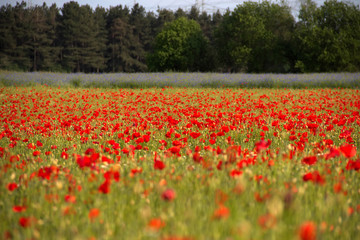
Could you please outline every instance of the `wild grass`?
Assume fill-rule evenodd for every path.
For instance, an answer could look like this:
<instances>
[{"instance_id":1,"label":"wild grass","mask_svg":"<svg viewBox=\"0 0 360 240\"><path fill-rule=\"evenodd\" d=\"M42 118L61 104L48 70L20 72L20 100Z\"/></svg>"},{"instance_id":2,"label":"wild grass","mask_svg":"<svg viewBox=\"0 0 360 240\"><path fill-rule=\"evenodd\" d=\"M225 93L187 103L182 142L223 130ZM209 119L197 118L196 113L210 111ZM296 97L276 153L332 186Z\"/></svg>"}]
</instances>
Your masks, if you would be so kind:
<instances>
[{"instance_id":1,"label":"wild grass","mask_svg":"<svg viewBox=\"0 0 360 240\"><path fill-rule=\"evenodd\" d=\"M128 88L132 89L139 88L155 88L171 87L204 88L287 88L295 89L316 88L339 88L358 89L360 86L360 73L336 73L304 74L230 74L208 73L140 73L94 74L38 73L0 72L0 86L30 86L41 85L82 88L111 88L109 89Z\"/></svg>"}]
</instances>

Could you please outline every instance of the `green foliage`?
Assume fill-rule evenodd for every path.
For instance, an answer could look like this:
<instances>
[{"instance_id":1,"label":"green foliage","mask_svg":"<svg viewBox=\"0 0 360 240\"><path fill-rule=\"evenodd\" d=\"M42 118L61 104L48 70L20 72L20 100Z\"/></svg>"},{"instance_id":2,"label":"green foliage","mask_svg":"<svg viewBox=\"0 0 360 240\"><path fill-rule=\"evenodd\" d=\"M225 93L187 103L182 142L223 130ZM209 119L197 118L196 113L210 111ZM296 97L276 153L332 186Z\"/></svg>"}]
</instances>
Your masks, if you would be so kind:
<instances>
[{"instance_id":1,"label":"green foliage","mask_svg":"<svg viewBox=\"0 0 360 240\"><path fill-rule=\"evenodd\" d=\"M292 15L290 7L284 1L273 3L269 1L253 2L249 1L238 5L233 11L228 10L224 13L217 11L211 15L193 6L188 12L180 8L174 12L167 9L157 9L156 13L147 11L137 3L132 8L120 5L106 9L98 7L94 10L88 5L81 5L74 1L67 2L62 7L43 5L29 5L24 1L13 5L3 5L0 9L0 69L16 71L84 72L88 73L115 72L175 71L266 72L286 73L291 72L353 72L360 71L360 8L353 4L337 0L328 0L320 7L312 0L302 0L297 22Z\"/></svg>"},{"instance_id":2,"label":"green foliage","mask_svg":"<svg viewBox=\"0 0 360 240\"><path fill-rule=\"evenodd\" d=\"M106 40L103 36L105 23L104 22L104 11L102 14L100 9L96 10L99 11L94 15L92 10L89 5L79 6L79 4L75 2L65 3L62 9L62 14L60 18L60 22L59 31L63 47L62 55L63 57L63 64L65 68L75 72L92 71L98 71L102 68L104 68L104 44Z\"/></svg>"},{"instance_id":3,"label":"green foliage","mask_svg":"<svg viewBox=\"0 0 360 240\"><path fill-rule=\"evenodd\" d=\"M96 40L94 44L94 49L96 53L93 60L93 64L92 67L97 70L96 71L97 73L105 71L107 66L106 65L107 59L105 55L106 54L107 46L107 39L108 31L106 27L106 11L104 8L98 7L95 9L94 16L94 20L95 24L94 28L95 34L96 32L95 37Z\"/></svg>"},{"instance_id":4,"label":"green foliage","mask_svg":"<svg viewBox=\"0 0 360 240\"><path fill-rule=\"evenodd\" d=\"M196 21L188 19L184 17L181 17L170 23L165 25L164 29L157 35L155 42L154 53L149 56L148 61L149 69L153 71L194 71L205 70L206 67L204 61L206 57L205 53L206 53L207 42L202 33L200 26Z\"/></svg>"},{"instance_id":5,"label":"green foliage","mask_svg":"<svg viewBox=\"0 0 360 240\"><path fill-rule=\"evenodd\" d=\"M146 52L149 51L151 43L153 40L153 35L151 27L151 21L154 20L152 15L147 15L144 8L136 4L131 10L125 6L118 6L110 8L107 19L107 24L109 31L109 46L108 53L109 57L108 66L112 72L142 72L147 70L146 61Z\"/></svg>"},{"instance_id":6,"label":"green foliage","mask_svg":"<svg viewBox=\"0 0 360 240\"><path fill-rule=\"evenodd\" d=\"M302 4L299 16L300 20L296 29L297 53L298 60L304 63L304 71L309 72L326 72L349 71L360 71L360 9L354 5L349 4L333 0L327 1L321 6L318 9L313 1L307 0Z\"/></svg>"},{"instance_id":7,"label":"green foliage","mask_svg":"<svg viewBox=\"0 0 360 240\"><path fill-rule=\"evenodd\" d=\"M260 3L254 2L246 2L242 5L240 5L232 12L226 12L224 19L217 31L216 38L220 58L224 68L233 71L268 72L284 72L288 71L291 64L291 60L289 56L291 52L290 44L294 20L290 12L289 7L264 1Z\"/></svg>"},{"instance_id":8,"label":"green foliage","mask_svg":"<svg viewBox=\"0 0 360 240\"><path fill-rule=\"evenodd\" d=\"M81 78L75 78L71 79L70 83L72 87L73 87L77 88L81 86L81 82L82 82Z\"/></svg>"}]
</instances>

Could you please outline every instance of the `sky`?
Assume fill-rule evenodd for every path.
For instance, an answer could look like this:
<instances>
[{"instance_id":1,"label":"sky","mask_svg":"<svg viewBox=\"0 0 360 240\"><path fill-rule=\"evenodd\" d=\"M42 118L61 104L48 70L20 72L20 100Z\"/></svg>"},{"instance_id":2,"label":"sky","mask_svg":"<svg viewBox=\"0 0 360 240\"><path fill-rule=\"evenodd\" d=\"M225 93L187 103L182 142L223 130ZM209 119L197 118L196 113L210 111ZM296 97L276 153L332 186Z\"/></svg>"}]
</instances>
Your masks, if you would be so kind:
<instances>
[{"instance_id":1,"label":"sky","mask_svg":"<svg viewBox=\"0 0 360 240\"><path fill-rule=\"evenodd\" d=\"M151 11L156 12L157 8L166 9L170 9L175 10L180 7L184 10L190 10L191 7L197 3L200 9L202 5L205 11L209 13L214 12L218 9L223 12L227 9L233 10L237 5L247 1L247 0L183 0L100 0L102 1L94 0L74 0L81 5L89 4L94 10L97 6L101 6L107 8L118 5L126 5L131 8L135 3L137 3L144 7L147 11ZM24 0L30 5L42 5L44 1L49 6L56 2L57 7L62 7L64 3L71 1L69 0ZM299 0L286 0L292 8L294 13L298 10L299 6ZM0 0L1 5L9 4L14 6L17 2L21 2L21 0ZM343 0L348 1L358 5L360 4L360 0ZM314 0L317 4L319 6L323 4L324 0ZM276 2L279 0L272 0L272 2ZM259 0L252 0L255 1L261 1Z\"/></svg>"}]
</instances>

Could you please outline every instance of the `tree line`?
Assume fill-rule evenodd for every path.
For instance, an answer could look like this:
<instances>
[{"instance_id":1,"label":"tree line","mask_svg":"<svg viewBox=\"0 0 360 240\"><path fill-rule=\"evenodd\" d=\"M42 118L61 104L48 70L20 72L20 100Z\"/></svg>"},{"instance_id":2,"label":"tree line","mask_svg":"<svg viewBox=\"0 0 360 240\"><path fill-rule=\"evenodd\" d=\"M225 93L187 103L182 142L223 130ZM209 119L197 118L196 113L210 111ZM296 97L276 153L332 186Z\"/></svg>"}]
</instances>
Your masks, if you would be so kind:
<instances>
[{"instance_id":1,"label":"tree line","mask_svg":"<svg viewBox=\"0 0 360 240\"><path fill-rule=\"evenodd\" d=\"M29 6L24 1L13 6L8 4L1 7L0 12L0 69L22 71L92 72L196 71L213 72L276 72L280 73L293 72L355 72L360 70L360 6L335 0L329 0L319 7L311 0L301 0L301 6L297 20L292 14L290 7L284 3L273 3L268 1L256 2L245 2L239 5L232 11L209 13L200 11L194 6L190 11L159 9L154 13L137 4L131 8L121 5L107 9L100 7L93 9L88 5L80 5L73 1L66 3L60 8L55 5Z\"/></svg>"}]
</instances>

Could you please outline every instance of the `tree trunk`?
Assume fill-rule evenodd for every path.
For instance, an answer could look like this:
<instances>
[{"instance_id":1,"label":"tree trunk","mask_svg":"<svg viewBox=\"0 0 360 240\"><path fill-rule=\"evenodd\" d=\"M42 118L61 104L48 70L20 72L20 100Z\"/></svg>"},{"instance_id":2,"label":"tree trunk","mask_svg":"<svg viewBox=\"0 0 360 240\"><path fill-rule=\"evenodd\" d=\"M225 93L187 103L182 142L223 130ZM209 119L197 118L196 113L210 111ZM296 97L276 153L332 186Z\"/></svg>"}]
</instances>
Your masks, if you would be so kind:
<instances>
[{"instance_id":1,"label":"tree trunk","mask_svg":"<svg viewBox=\"0 0 360 240\"><path fill-rule=\"evenodd\" d=\"M34 53L33 60L33 71L36 72L37 70L37 66L36 61L37 61L36 57L37 53L36 49L34 46L34 50L33 55Z\"/></svg>"}]
</instances>

